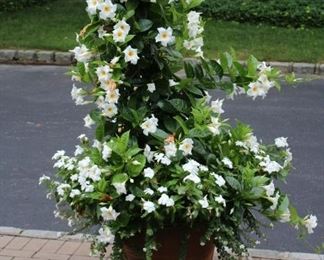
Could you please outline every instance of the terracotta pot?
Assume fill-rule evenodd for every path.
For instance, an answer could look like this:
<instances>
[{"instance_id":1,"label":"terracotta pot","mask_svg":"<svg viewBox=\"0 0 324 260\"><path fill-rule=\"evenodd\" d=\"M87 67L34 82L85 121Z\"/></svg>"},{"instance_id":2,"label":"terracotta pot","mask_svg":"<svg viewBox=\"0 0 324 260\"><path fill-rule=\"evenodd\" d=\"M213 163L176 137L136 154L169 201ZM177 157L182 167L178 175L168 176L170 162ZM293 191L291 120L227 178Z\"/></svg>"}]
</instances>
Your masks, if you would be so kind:
<instances>
[{"instance_id":1,"label":"terracotta pot","mask_svg":"<svg viewBox=\"0 0 324 260\"><path fill-rule=\"evenodd\" d=\"M158 250L154 251L153 260L179 260L181 242L183 239L183 235L184 229L176 228L168 229L162 230L157 234L156 241L158 245ZM215 249L214 244L210 242L203 246L200 245L200 239L203 233L198 230L190 230L190 238L188 242L188 247L186 256L186 260L213 260L214 253ZM125 260L144 260L145 256L143 251L144 243L144 235L138 235L128 240L124 241L123 251Z\"/></svg>"}]
</instances>

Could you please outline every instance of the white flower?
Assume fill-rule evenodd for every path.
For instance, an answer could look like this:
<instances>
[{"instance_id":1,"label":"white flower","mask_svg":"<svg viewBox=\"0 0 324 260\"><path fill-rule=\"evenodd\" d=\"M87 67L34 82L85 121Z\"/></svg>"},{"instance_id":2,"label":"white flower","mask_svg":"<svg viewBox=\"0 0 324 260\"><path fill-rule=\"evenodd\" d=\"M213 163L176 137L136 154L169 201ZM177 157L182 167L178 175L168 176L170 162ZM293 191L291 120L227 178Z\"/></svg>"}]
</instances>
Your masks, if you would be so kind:
<instances>
[{"instance_id":1,"label":"white flower","mask_svg":"<svg viewBox=\"0 0 324 260\"><path fill-rule=\"evenodd\" d=\"M130 46L128 46L123 52L125 56L125 60L126 62L130 62L132 64L136 65L139 59L138 52L138 50L133 48Z\"/></svg>"},{"instance_id":2,"label":"white flower","mask_svg":"<svg viewBox=\"0 0 324 260\"><path fill-rule=\"evenodd\" d=\"M173 31L171 27L165 28L160 27L159 29L158 27L158 32L159 32L155 39L157 43L158 42L161 42L162 46L166 47L170 44L171 44L175 41L175 37L171 34L173 34Z\"/></svg>"},{"instance_id":3,"label":"white flower","mask_svg":"<svg viewBox=\"0 0 324 260\"><path fill-rule=\"evenodd\" d=\"M172 87L178 85L179 85L179 83L174 81L175 80L171 79L169 81L169 86Z\"/></svg>"},{"instance_id":4,"label":"white flower","mask_svg":"<svg viewBox=\"0 0 324 260\"><path fill-rule=\"evenodd\" d=\"M258 65L258 69L260 72L261 73L271 72L272 69L270 65L269 67L266 63L267 62L263 62Z\"/></svg>"},{"instance_id":5,"label":"white flower","mask_svg":"<svg viewBox=\"0 0 324 260\"><path fill-rule=\"evenodd\" d=\"M193 174L196 174L197 175L200 169L199 170L200 165L199 163L192 159L189 159L187 163L182 166L183 170Z\"/></svg>"},{"instance_id":6,"label":"white flower","mask_svg":"<svg viewBox=\"0 0 324 260\"><path fill-rule=\"evenodd\" d=\"M108 160L111 156L112 152L112 150L106 143L103 145L102 156L103 160L108 161Z\"/></svg>"},{"instance_id":7,"label":"white flower","mask_svg":"<svg viewBox=\"0 0 324 260\"><path fill-rule=\"evenodd\" d=\"M130 30L130 26L125 20L124 18L123 20L122 20L115 24L113 28L114 28L114 30L120 29L124 31L126 34L126 35L128 34Z\"/></svg>"},{"instance_id":8,"label":"white flower","mask_svg":"<svg viewBox=\"0 0 324 260\"><path fill-rule=\"evenodd\" d=\"M99 5L99 0L86 0L87 4L87 8L86 9L90 16L91 15L95 15L97 11L98 3Z\"/></svg>"},{"instance_id":9,"label":"white flower","mask_svg":"<svg viewBox=\"0 0 324 260\"><path fill-rule=\"evenodd\" d=\"M200 177L196 174L192 173L191 173L185 177L184 180L184 181L189 180L195 183L196 184L200 183L201 181Z\"/></svg>"},{"instance_id":10,"label":"white flower","mask_svg":"<svg viewBox=\"0 0 324 260\"><path fill-rule=\"evenodd\" d=\"M170 144L165 144L164 147L165 152L166 156L170 158L176 156L177 150L177 148L175 144L173 143L168 143Z\"/></svg>"},{"instance_id":11,"label":"white flower","mask_svg":"<svg viewBox=\"0 0 324 260\"><path fill-rule=\"evenodd\" d=\"M174 206L174 200L171 198L166 194L162 194L158 201L159 206L160 205L164 205L168 207L170 207Z\"/></svg>"},{"instance_id":12,"label":"white flower","mask_svg":"<svg viewBox=\"0 0 324 260\"><path fill-rule=\"evenodd\" d=\"M198 201L199 203L202 207L203 208L208 208L209 207L209 203L207 199L207 194L203 199Z\"/></svg>"},{"instance_id":13,"label":"white flower","mask_svg":"<svg viewBox=\"0 0 324 260\"><path fill-rule=\"evenodd\" d=\"M212 133L214 135L218 135L220 134L220 130L221 122L220 123L219 118L213 117L211 117L211 122L208 126L208 128Z\"/></svg>"},{"instance_id":14,"label":"white flower","mask_svg":"<svg viewBox=\"0 0 324 260\"><path fill-rule=\"evenodd\" d=\"M160 193L168 192L167 191L169 190L165 187L162 186L157 189Z\"/></svg>"},{"instance_id":15,"label":"white flower","mask_svg":"<svg viewBox=\"0 0 324 260\"><path fill-rule=\"evenodd\" d=\"M292 161L293 157L291 152L290 149L287 149L286 152L287 156L286 154L286 158L284 162L284 167L285 167Z\"/></svg>"},{"instance_id":16,"label":"white flower","mask_svg":"<svg viewBox=\"0 0 324 260\"><path fill-rule=\"evenodd\" d=\"M118 28L114 30L113 33L113 40L116 42L125 42L127 34L125 31L120 28Z\"/></svg>"},{"instance_id":17,"label":"white flower","mask_svg":"<svg viewBox=\"0 0 324 260\"><path fill-rule=\"evenodd\" d=\"M115 65L119 62L120 57L114 57L110 62L110 64Z\"/></svg>"},{"instance_id":18,"label":"white flower","mask_svg":"<svg viewBox=\"0 0 324 260\"><path fill-rule=\"evenodd\" d=\"M148 167L149 168L144 169L144 176L147 178L152 179L154 177L154 173L155 174L153 169Z\"/></svg>"},{"instance_id":19,"label":"white flower","mask_svg":"<svg viewBox=\"0 0 324 260\"><path fill-rule=\"evenodd\" d=\"M100 19L101 19L105 20L109 18L109 19L113 19L115 17L117 8L117 5L113 4L110 0L105 0L105 2L101 3L98 5L99 15Z\"/></svg>"},{"instance_id":20,"label":"white flower","mask_svg":"<svg viewBox=\"0 0 324 260\"><path fill-rule=\"evenodd\" d=\"M194 143L192 139L188 138L187 138L182 141L180 146L179 147L180 150L184 152L183 153L186 157L186 155L190 155L192 154L193 144Z\"/></svg>"},{"instance_id":21,"label":"white flower","mask_svg":"<svg viewBox=\"0 0 324 260\"><path fill-rule=\"evenodd\" d=\"M49 181L50 181L50 177L49 177L45 175L44 175L40 177L39 180L39 185L41 185Z\"/></svg>"},{"instance_id":22,"label":"white flower","mask_svg":"<svg viewBox=\"0 0 324 260\"><path fill-rule=\"evenodd\" d=\"M151 94L152 93L156 90L156 86L155 83L149 83L148 85L147 83L148 90Z\"/></svg>"},{"instance_id":23,"label":"white flower","mask_svg":"<svg viewBox=\"0 0 324 260\"><path fill-rule=\"evenodd\" d=\"M112 207L111 205L109 208L104 207L100 208L101 214L101 215L105 221L109 221L113 220L115 221L120 214L121 213L116 212Z\"/></svg>"},{"instance_id":24,"label":"white flower","mask_svg":"<svg viewBox=\"0 0 324 260\"><path fill-rule=\"evenodd\" d=\"M135 198L136 197L132 194L130 194L126 196L125 200L130 202L134 200Z\"/></svg>"},{"instance_id":25,"label":"white flower","mask_svg":"<svg viewBox=\"0 0 324 260\"><path fill-rule=\"evenodd\" d=\"M76 148L74 154L74 156L77 156L83 154L84 150L80 145L76 145L75 148Z\"/></svg>"},{"instance_id":26,"label":"white flower","mask_svg":"<svg viewBox=\"0 0 324 260\"><path fill-rule=\"evenodd\" d=\"M285 212L282 213L280 217L280 222L285 223L289 222L290 220L291 214L289 209L288 207L285 211Z\"/></svg>"},{"instance_id":27,"label":"white flower","mask_svg":"<svg viewBox=\"0 0 324 260\"><path fill-rule=\"evenodd\" d=\"M267 156L262 159L264 160L260 162L260 166L262 167L264 171L270 173L270 174L274 172L279 172L282 168L282 166L276 162L271 160L268 154Z\"/></svg>"},{"instance_id":28,"label":"white flower","mask_svg":"<svg viewBox=\"0 0 324 260\"><path fill-rule=\"evenodd\" d=\"M96 70L96 74L98 78L99 81L102 82L106 81L110 79L111 79L112 73L111 75L112 70L109 65L105 65L103 66L99 66Z\"/></svg>"},{"instance_id":29,"label":"white flower","mask_svg":"<svg viewBox=\"0 0 324 260\"><path fill-rule=\"evenodd\" d=\"M287 147L289 146L287 140L287 138L281 137L275 139L275 144L278 148L282 148Z\"/></svg>"},{"instance_id":30,"label":"white flower","mask_svg":"<svg viewBox=\"0 0 324 260\"><path fill-rule=\"evenodd\" d=\"M103 146L103 144L99 141L96 139L93 141L92 147L98 149L100 152L102 150Z\"/></svg>"},{"instance_id":31,"label":"white flower","mask_svg":"<svg viewBox=\"0 0 324 260\"><path fill-rule=\"evenodd\" d=\"M149 163L153 160L154 152L152 152L150 146L148 145L146 145L144 149L144 155Z\"/></svg>"},{"instance_id":32,"label":"white flower","mask_svg":"<svg viewBox=\"0 0 324 260\"><path fill-rule=\"evenodd\" d=\"M218 195L220 196L215 197L215 201L220 204L222 204L225 208L226 206L226 202L224 198L223 199L222 195Z\"/></svg>"},{"instance_id":33,"label":"white flower","mask_svg":"<svg viewBox=\"0 0 324 260\"><path fill-rule=\"evenodd\" d=\"M102 111L104 116L108 117L109 118L113 118L116 114L117 116L118 110L118 109L116 105L112 103L107 103L109 104L104 104L103 111Z\"/></svg>"},{"instance_id":34,"label":"white flower","mask_svg":"<svg viewBox=\"0 0 324 260\"><path fill-rule=\"evenodd\" d=\"M103 38L109 35L106 30L105 30L103 25L99 27L98 30L98 37L101 39L105 39Z\"/></svg>"},{"instance_id":35,"label":"white flower","mask_svg":"<svg viewBox=\"0 0 324 260\"><path fill-rule=\"evenodd\" d=\"M225 181L223 177L214 173L211 173L212 177L213 175L216 180L217 181L215 181L218 186L220 187L224 186L226 182Z\"/></svg>"},{"instance_id":36,"label":"white flower","mask_svg":"<svg viewBox=\"0 0 324 260\"><path fill-rule=\"evenodd\" d=\"M144 191L145 194L152 195L154 194L154 191L152 189L148 188L147 187Z\"/></svg>"},{"instance_id":37,"label":"white flower","mask_svg":"<svg viewBox=\"0 0 324 260\"><path fill-rule=\"evenodd\" d=\"M143 209L148 213L153 213L151 212L155 211L156 208L154 203L150 201L144 201L143 205Z\"/></svg>"},{"instance_id":38,"label":"white flower","mask_svg":"<svg viewBox=\"0 0 324 260\"><path fill-rule=\"evenodd\" d=\"M81 195L81 194L80 190L76 189L72 189L70 193L70 198L73 198L77 196Z\"/></svg>"},{"instance_id":39,"label":"white flower","mask_svg":"<svg viewBox=\"0 0 324 260\"><path fill-rule=\"evenodd\" d=\"M90 127L95 124L95 121L91 119L93 118L90 117L90 115L88 115L83 119L85 123L84 126L88 128L92 128Z\"/></svg>"},{"instance_id":40,"label":"white flower","mask_svg":"<svg viewBox=\"0 0 324 260\"><path fill-rule=\"evenodd\" d=\"M246 146L254 153L257 154L259 151L259 146L260 146L258 142L256 137L254 135L250 135L248 139L245 142Z\"/></svg>"},{"instance_id":41,"label":"white flower","mask_svg":"<svg viewBox=\"0 0 324 260\"><path fill-rule=\"evenodd\" d=\"M249 87L248 92L247 90L247 95L255 99L259 96L264 97L266 96L266 94L265 90L260 82L256 81L257 82L251 82L248 87Z\"/></svg>"},{"instance_id":42,"label":"white flower","mask_svg":"<svg viewBox=\"0 0 324 260\"><path fill-rule=\"evenodd\" d=\"M53 155L52 160L57 160L64 156L65 155L65 151L64 150L60 150L58 151Z\"/></svg>"},{"instance_id":43,"label":"white flower","mask_svg":"<svg viewBox=\"0 0 324 260\"><path fill-rule=\"evenodd\" d=\"M93 54L86 46L87 45L81 44L83 45L75 47L73 50L69 51L73 53L74 53L75 59L79 62L85 63L89 61L92 58Z\"/></svg>"},{"instance_id":44,"label":"white flower","mask_svg":"<svg viewBox=\"0 0 324 260\"><path fill-rule=\"evenodd\" d=\"M317 217L313 215L309 215L304 218L304 224L307 229L308 233L311 234L313 233L313 228L314 230L317 226Z\"/></svg>"},{"instance_id":45,"label":"white flower","mask_svg":"<svg viewBox=\"0 0 324 260\"><path fill-rule=\"evenodd\" d=\"M99 236L97 236L97 240L101 243L106 244L113 244L114 242L115 236L114 236L109 228L110 227L104 227L99 230Z\"/></svg>"},{"instance_id":46,"label":"white flower","mask_svg":"<svg viewBox=\"0 0 324 260\"><path fill-rule=\"evenodd\" d=\"M219 114L225 113L224 112L224 110L222 108L224 100L225 99L220 100L218 99L216 100L211 102L211 107L213 112Z\"/></svg>"},{"instance_id":47,"label":"white flower","mask_svg":"<svg viewBox=\"0 0 324 260\"><path fill-rule=\"evenodd\" d=\"M275 190L275 187L273 181L268 185L262 187L265 189L266 193L267 196L270 197L274 194Z\"/></svg>"},{"instance_id":48,"label":"white flower","mask_svg":"<svg viewBox=\"0 0 324 260\"><path fill-rule=\"evenodd\" d=\"M227 166L229 169L233 169L233 164L231 160L229 158L225 157L222 159L222 161L226 167Z\"/></svg>"},{"instance_id":49,"label":"white flower","mask_svg":"<svg viewBox=\"0 0 324 260\"><path fill-rule=\"evenodd\" d=\"M162 153L154 153L154 158L157 162L165 165L169 165L171 164L171 160L166 156Z\"/></svg>"},{"instance_id":50,"label":"white flower","mask_svg":"<svg viewBox=\"0 0 324 260\"><path fill-rule=\"evenodd\" d=\"M106 101L108 101L108 103L112 103L114 104L118 103L118 102L120 95L119 90L117 89L113 89L115 90L108 90L106 93Z\"/></svg>"},{"instance_id":51,"label":"white flower","mask_svg":"<svg viewBox=\"0 0 324 260\"><path fill-rule=\"evenodd\" d=\"M59 196L64 196L65 193L67 189L69 189L72 187L68 184L60 184L57 188L57 192Z\"/></svg>"},{"instance_id":52,"label":"white flower","mask_svg":"<svg viewBox=\"0 0 324 260\"><path fill-rule=\"evenodd\" d=\"M72 100L74 100L77 106L78 105L84 105L90 103L84 100L85 93L84 95L84 90L81 88L77 88L73 83L72 91L71 89L71 94Z\"/></svg>"},{"instance_id":53,"label":"white flower","mask_svg":"<svg viewBox=\"0 0 324 260\"><path fill-rule=\"evenodd\" d=\"M119 195L123 194L127 194L126 185L126 183L124 182L122 183L114 183L113 186L114 186L116 190Z\"/></svg>"},{"instance_id":54,"label":"white flower","mask_svg":"<svg viewBox=\"0 0 324 260\"><path fill-rule=\"evenodd\" d=\"M157 131L158 121L158 120L152 113L151 118L145 118L143 124L142 122L141 127L143 130L144 135L148 136L150 132L151 133L155 133Z\"/></svg>"},{"instance_id":55,"label":"white flower","mask_svg":"<svg viewBox=\"0 0 324 260\"><path fill-rule=\"evenodd\" d=\"M277 191L274 197L270 197L266 198L271 202L272 202L272 206L270 208L271 210L275 210L276 209L278 205L278 201L280 197L279 191L278 193Z\"/></svg>"}]
</instances>

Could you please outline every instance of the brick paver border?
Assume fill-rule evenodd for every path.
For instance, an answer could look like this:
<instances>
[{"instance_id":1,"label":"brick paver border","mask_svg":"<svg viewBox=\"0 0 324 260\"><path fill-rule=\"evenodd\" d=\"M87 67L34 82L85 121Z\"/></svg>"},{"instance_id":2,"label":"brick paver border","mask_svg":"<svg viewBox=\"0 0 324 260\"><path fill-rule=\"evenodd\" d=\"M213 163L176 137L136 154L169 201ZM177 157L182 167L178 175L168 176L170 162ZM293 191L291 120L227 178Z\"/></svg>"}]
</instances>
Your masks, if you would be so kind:
<instances>
[{"instance_id":1,"label":"brick paver border","mask_svg":"<svg viewBox=\"0 0 324 260\"><path fill-rule=\"evenodd\" d=\"M27 230L10 227L0 227L0 260L31 260L35 259L42 260L97 260L97 257L90 257L90 244L84 235L80 234L72 235L68 235L68 233L42 230ZM291 252L282 252L270 250L252 249L249 250L250 256L243 259L248 260L324 260L324 255L311 254Z\"/></svg>"}]
</instances>

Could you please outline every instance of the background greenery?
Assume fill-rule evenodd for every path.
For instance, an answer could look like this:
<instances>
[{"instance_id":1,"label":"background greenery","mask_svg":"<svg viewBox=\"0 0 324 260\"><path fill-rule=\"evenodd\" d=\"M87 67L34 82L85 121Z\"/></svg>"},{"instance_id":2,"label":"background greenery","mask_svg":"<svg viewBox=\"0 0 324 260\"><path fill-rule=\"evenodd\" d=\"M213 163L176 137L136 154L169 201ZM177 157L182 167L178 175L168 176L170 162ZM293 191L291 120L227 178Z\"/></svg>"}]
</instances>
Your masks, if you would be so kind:
<instances>
[{"instance_id":1,"label":"background greenery","mask_svg":"<svg viewBox=\"0 0 324 260\"><path fill-rule=\"evenodd\" d=\"M219 52L228 50L232 47L236 49L239 58L245 58L252 53L256 55L258 59L263 60L293 61L318 62L324 62L324 26L321 28L314 28L300 29L275 27L267 25L262 25L241 24L237 22L220 21L210 18L207 22L205 38L207 55L214 58L218 57ZM85 11L85 0L52 0L41 6L37 5L15 12L6 12L0 15L0 48L52 49L65 51L71 49L75 46L75 33L79 31L88 21L87 15Z\"/></svg>"},{"instance_id":2,"label":"background greenery","mask_svg":"<svg viewBox=\"0 0 324 260\"><path fill-rule=\"evenodd\" d=\"M36 5L40 5L50 1L50 0L0 0L0 13L6 11L14 11L22 9L29 6ZM53 1L55 0L52 0Z\"/></svg>"},{"instance_id":3,"label":"background greenery","mask_svg":"<svg viewBox=\"0 0 324 260\"><path fill-rule=\"evenodd\" d=\"M254 23L263 23L280 26L305 27L303 26L318 27L324 27L324 1L320 0L229 0L205 0L201 10L206 14L218 20L236 21Z\"/></svg>"}]
</instances>

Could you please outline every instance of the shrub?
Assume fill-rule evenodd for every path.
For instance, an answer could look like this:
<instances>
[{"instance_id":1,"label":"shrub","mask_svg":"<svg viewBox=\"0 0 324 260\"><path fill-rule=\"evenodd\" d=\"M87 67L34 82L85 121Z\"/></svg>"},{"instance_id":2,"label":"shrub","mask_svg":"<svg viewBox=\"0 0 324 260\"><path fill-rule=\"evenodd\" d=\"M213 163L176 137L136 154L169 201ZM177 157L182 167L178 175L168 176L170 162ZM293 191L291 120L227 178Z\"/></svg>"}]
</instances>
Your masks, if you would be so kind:
<instances>
[{"instance_id":1,"label":"shrub","mask_svg":"<svg viewBox=\"0 0 324 260\"><path fill-rule=\"evenodd\" d=\"M38 5L46 3L49 0L0 0L0 12L7 11L13 11L20 10L26 7L34 5Z\"/></svg>"},{"instance_id":2,"label":"shrub","mask_svg":"<svg viewBox=\"0 0 324 260\"><path fill-rule=\"evenodd\" d=\"M305 26L314 27L324 27L324 1L312 0L244 0L206 0L200 9L207 15L222 20L226 20L242 22L261 23L265 23L280 26L305 27Z\"/></svg>"}]
</instances>

